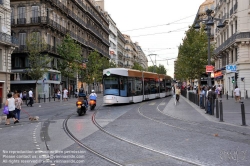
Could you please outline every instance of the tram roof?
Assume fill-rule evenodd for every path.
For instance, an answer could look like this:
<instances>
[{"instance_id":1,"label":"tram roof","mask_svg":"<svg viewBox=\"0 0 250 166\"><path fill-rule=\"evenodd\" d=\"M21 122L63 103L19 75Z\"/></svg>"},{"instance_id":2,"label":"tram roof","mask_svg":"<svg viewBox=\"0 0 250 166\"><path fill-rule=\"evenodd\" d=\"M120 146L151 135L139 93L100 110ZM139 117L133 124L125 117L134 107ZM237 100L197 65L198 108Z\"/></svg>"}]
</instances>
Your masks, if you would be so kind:
<instances>
[{"instance_id":1,"label":"tram roof","mask_svg":"<svg viewBox=\"0 0 250 166\"><path fill-rule=\"evenodd\" d=\"M153 78L164 78L162 79L166 78L164 77L171 78L170 76L162 74L158 74L151 72L141 71L132 69L122 68L107 68L109 69L104 69L103 71L103 75L108 74L106 73L112 74L124 76L137 77L142 77L142 73L144 76L144 77Z\"/></svg>"}]
</instances>

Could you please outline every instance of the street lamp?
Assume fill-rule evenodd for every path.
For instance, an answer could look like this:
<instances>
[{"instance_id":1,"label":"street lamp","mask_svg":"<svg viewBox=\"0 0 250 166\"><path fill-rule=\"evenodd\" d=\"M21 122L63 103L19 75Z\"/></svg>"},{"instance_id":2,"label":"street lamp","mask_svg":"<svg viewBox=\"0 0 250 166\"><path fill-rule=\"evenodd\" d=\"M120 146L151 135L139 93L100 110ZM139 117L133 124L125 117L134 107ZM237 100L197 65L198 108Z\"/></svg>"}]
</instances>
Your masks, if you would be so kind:
<instances>
[{"instance_id":1,"label":"street lamp","mask_svg":"<svg viewBox=\"0 0 250 166\"><path fill-rule=\"evenodd\" d=\"M205 30L207 31L208 41L208 65L211 65L211 61L210 46L211 29L211 26L215 25L214 24L214 20L217 21L219 21L219 24L216 26L219 28L223 28L225 25L221 22L222 20L221 19L212 17L211 15L213 11L209 9L207 10L206 11L207 19L197 20L195 25L194 28L195 29L200 29L200 27L199 23L201 22L205 22L206 26ZM208 84L208 86L212 86L211 78L211 74L209 71L208 76L208 80L207 78Z\"/></svg>"}]
</instances>

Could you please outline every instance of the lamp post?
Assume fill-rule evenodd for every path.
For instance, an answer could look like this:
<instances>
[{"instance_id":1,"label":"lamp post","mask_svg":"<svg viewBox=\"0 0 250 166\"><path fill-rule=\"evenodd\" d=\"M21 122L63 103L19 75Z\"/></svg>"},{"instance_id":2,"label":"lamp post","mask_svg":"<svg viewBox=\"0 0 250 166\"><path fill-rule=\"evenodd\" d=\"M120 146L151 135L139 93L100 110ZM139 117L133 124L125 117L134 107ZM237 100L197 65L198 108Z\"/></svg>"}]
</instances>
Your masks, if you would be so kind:
<instances>
[{"instance_id":1,"label":"lamp post","mask_svg":"<svg viewBox=\"0 0 250 166\"><path fill-rule=\"evenodd\" d=\"M195 25L194 28L196 29L200 29L200 27L199 23L201 22L205 22L206 26L206 29L205 30L207 31L208 41L208 65L211 65L211 59L210 46L211 30L211 26L215 25L214 24L214 20L216 21L220 21L218 25L217 26L218 28L222 28L226 25L222 24L221 19L212 17L211 15L213 11L209 9L207 10L206 11L207 19L197 20ZM208 86L212 86L211 77L211 72L209 72L208 75L208 80L207 78Z\"/></svg>"}]
</instances>

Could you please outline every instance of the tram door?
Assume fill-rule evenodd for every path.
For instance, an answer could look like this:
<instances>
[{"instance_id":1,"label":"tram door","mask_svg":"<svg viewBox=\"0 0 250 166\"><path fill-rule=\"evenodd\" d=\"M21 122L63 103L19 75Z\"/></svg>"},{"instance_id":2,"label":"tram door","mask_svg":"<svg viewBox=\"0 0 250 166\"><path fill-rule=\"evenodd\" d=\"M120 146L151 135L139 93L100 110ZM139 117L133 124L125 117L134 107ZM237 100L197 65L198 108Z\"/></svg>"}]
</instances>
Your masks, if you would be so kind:
<instances>
[{"instance_id":1,"label":"tram door","mask_svg":"<svg viewBox=\"0 0 250 166\"><path fill-rule=\"evenodd\" d=\"M133 102L133 99L135 95L135 78L131 77L129 77L128 80L128 92L129 102Z\"/></svg>"}]
</instances>

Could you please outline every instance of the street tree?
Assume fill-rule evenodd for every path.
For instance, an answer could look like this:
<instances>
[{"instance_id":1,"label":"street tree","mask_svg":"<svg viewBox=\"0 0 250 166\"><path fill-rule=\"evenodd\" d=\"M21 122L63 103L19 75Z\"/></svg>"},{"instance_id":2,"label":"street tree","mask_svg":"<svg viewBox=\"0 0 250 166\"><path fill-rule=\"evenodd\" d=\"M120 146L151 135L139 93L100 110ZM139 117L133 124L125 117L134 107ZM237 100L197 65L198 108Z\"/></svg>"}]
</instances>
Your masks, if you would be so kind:
<instances>
[{"instance_id":1,"label":"street tree","mask_svg":"<svg viewBox=\"0 0 250 166\"><path fill-rule=\"evenodd\" d=\"M69 85L69 79L75 77L80 68L80 64L82 64L82 61L83 59L81 54L82 50L80 45L73 39L68 35L66 35L62 41L62 43L61 44L57 46L57 51L60 56L60 60L58 62L58 69L61 73L62 76L68 79L68 87Z\"/></svg>"},{"instance_id":2,"label":"street tree","mask_svg":"<svg viewBox=\"0 0 250 166\"><path fill-rule=\"evenodd\" d=\"M166 74L167 72L167 71L164 66L164 65L159 64L159 66L149 66L148 69L149 72L154 72L160 74Z\"/></svg>"},{"instance_id":3,"label":"street tree","mask_svg":"<svg viewBox=\"0 0 250 166\"><path fill-rule=\"evenodd\" d=\"M208 48L207 36L204 30L204 27L202 27L201 31L197 31L192 27L191 26L187 32L186 31L186 36L183 40L183 42L179 47L179 52L177 60L175 66L175 75L176 79L180 80L195 79L199 79L199 86L200 84L200 79L201 75L205 73L205 68L208 62L208 56L207 58L208 52L207 48ZM214 48L212 44L210 52L212 53Z\"/></svg>"},{"instance_id":4,"label":"street tree","mask_svg":"<svg viewBox=\"0 0 250 166\"><path fill-rule=\"evenodd\" d=\"M38 88L37 83L38 85L38 80L43 79L44 76L47 71L48 73L48 65L51 61L52 60L45 52L46 48L47 50L47 45L44 39L41 37L39 32L33 32L28 38L26 42L28 52L28 56L29 68L28 67L25 71L29 77L30 76L33 80L35 80L36 87L35 90L35 97L37 100L38 96Z\"/></svg>"},{"instance_id":5,"label":"street tree","mask_svg":"<svg viewBox=\"0 0 250 166\"><path fill-rule=\"evenodd\" d=\"M133 69L143 71L144 70L142 66L137 62L135 62L132 68Z\"/></svg>"}]
</instances>

